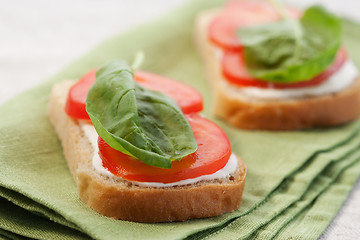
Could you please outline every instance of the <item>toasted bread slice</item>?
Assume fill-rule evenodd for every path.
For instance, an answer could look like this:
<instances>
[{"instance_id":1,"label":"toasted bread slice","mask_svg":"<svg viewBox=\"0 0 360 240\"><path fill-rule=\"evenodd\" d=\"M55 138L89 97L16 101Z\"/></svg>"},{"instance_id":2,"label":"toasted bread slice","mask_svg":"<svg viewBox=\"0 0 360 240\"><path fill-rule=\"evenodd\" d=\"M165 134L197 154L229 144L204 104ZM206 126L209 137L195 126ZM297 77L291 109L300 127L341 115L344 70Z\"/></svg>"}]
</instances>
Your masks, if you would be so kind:
<instances>
[{"instance_id":1,"label":"toasted bread slice","mask_svg":"<svg viewBox=\"0 0 360 240\"><path fill-rule=\"evenodd\" d=\"M208 39L207 31L210 23L220 12L219 10L211 10L199 14L197 18L195 33L197 46L204 61L205 67L206 75L212 86L213 92L213 111L215 115L227 121L234 126L239 128L248 129L277 130L294 130L315 127L325 127L332 126L349 122L359 117L360 113L360 78L358 78L348 87L341 91L334 93L300 98L278 99L265 99L253 98L238 91L239 87L229 84L222 74L220 62L217 56L219 49L212 44Z\"/></svg>"},{"instance_id":2,"label":"toasted bread slice","mask_svg":"<svg viewBox=\"0 0 360 240\"><path fill-rule=\"evenodd\" d=\"M183 221L190 219L210 217L233 211L239 208L245 183L246 167L243 161L238 157L238 169L233 175L227 178L208 181L201 181L197 183L183 186L163 187L145 187L137 185L130 181L104 176L98 173L92 165L92 158L94 150L81 128L78 120L69 117L64 110L66 100L69 89L75 82L65 81L54 86L52 90L48 107L48 116L55 129L61 141L64 154L71 172L77 185L80 198L93 209L103 215L117 219L140 222L160 222Z\"/></svg>"}]
</instances>

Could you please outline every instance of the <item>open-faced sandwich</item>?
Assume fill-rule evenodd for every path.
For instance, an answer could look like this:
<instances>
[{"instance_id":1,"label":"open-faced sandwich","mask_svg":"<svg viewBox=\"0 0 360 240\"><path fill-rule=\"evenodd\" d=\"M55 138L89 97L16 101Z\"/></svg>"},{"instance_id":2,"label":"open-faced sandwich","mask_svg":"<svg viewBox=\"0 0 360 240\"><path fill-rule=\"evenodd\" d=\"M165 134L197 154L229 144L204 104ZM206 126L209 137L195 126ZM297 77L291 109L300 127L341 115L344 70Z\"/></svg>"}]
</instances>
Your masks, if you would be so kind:
<instances>
[{"instance_id":1,"label":"open-faced sandwich","mask_svg":"<svg viewBox=\"0 0 360 240\"><path fill-rule=\"evenodd\" d=\"M198 15L196 25L196 36L197 44L205 63L207 76L213 86L214 100L214 114L237 127L246 129L289 130L332 126L349 122L357 118L360 113L360 80L357 69L349 58L342 44L341 35L341 20L321 7L315 6L302 11L282 6L277 1L236 0L228 2L222 9L209 10Z\"/></svg>"},{"instance_id":2,"label":"open-faced sandwich","mask_svg":"<svg viewBox=\"0 0 360 240\"><path fill-rule=\"evenodd\" d=\"M131 68L123 61L111 61L98 69L88 73L77 82L67 81L56 84L52 90L48 107L48 116L61 141L65 157L78 188L80 198L92 208L103 215L118 219L141 222L160 222L183 221L195 218L211 217L236 210L240 205L245 181L246 169L244 162L232 153L230 143L225 133L214 123L198 114L203 108L202 96L194 89L182 83L148 72L138 71L134 74Z\"/></svg>"}]
</instances>

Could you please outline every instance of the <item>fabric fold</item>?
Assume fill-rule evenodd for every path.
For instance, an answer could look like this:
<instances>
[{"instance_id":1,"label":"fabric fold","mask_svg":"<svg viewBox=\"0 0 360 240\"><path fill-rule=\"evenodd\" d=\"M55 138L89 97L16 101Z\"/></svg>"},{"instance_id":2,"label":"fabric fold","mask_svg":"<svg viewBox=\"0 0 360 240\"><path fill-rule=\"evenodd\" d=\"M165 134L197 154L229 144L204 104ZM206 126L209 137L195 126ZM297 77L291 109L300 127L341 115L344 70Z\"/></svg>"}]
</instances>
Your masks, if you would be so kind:
<instances>
[{"instance_id":1,"label":"fabric fold","mask_svg":"<svg viewBox=\"0 0 360 240\"><path fill-rule=\"evenodd\" d=\"M218 233L208 237L208 239L228 239L234 237L238 239L247 239L258 235L262 232L270 232L273 236L268 234L267 236L259 239L272 239L276 234L276 229L280 230L293 218L306 208L318 197L332 185L346 169L358 162L360 158L359 142L357 146L345 154L345 157L332 161L322 170L320 174L315 175L314 179L309 179L307 186L305 191L301 191L303 187L293 183L298 183L300 181L287 184L289 186L283 186L281 190L272 195L266 203L253 211L252 213L239 218L233 222L225 229ZM280 203L286 206L283 208L278 208ZM334 202L334 204L339 204L338 202ZM302 173L298 175L306 175ZM346 199L346 195L342 197ZM291 238L291 235L286 236Z\"/></svg>"},{"instance_id":2,"label":"fabric fold","mask_svg":"<svg viewBox=\"0 0 360 240\"><path fill-rule=\"evenodd\" d=\"M44 217L54 222L73 229L76 230L80 230L77 226L63 218L64 217L60 215L54 211L45 207L45 206L38 203L18 193L5 188L0 187L0 197L1 197L22 208L27 211L31 212L35 215L39 215L40 217Z\"/></svg>"},{"instance_id":3,"label":"fabric fold","mask_svg":"<svg viewBox=\"0 0 360 240\"><path fill-rule=\"evenodd\" d=\"M353 165L349 165L347 169L340 175L338 180L332 185L309 206L305 211L301 212L299 216L297 216L295 220L290 222L283 230L282 228L277 236L273 239L285 239L289 236L300 239L316 239L315 236L320 236L321 234L329 224L329 219L333 218L348 194L349 194L359 175L360 167L360 162L358 159Z\"/></svg>"},{"instance_id":4,"label":"fabric fold","mask_svg":"<svg viewBox=\"0 0 360 240\"><path fill-rule=\"evenodd\" d=\"M88 239L89 237L83 233L56 223L43 217L35 215L28 211L13 204L5 199L0 197L0 217L1 219L0 224L1 234L5 235L9 238L23 237L37 239Z\"/></svg>"}]
</instances>

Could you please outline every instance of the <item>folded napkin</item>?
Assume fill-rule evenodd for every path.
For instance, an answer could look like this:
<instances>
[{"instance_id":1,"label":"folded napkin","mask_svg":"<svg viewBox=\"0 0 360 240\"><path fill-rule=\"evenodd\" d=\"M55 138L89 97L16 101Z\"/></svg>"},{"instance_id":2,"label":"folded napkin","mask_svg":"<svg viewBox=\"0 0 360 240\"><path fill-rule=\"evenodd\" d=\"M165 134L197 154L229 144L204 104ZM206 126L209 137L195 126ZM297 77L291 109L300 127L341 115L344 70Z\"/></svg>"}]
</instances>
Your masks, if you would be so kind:
<instances>
[{"instance_id":1,"label":"folded napkin","mask_svg":"<svg viewBox=\"0 0 360 240\"><path fill-rule=\"evenodd\" d=\"M211 92L204 76L202 63L193 45L193 32L195 16L201 10L222 5L222 1L210 0L194 1L162 18L110 39L41 85L16 97L0 107L0 236L6 239L22 239L26 237L40 239L201 239L290 239L317 239L330 222L349 193L360 173L360 121L328 129L318 129L290 132L247 131L235 129L211 115ZM89 70L111 59L124 59L130 61L138 50L144 51L147 59L142 69L169 76L194 86L205 96L205 115L219 124L229 136L233 151L244 159L248 167L248 174L241 207L237 211L217 217L177 223L143 224L110 219L93 211L78 198L76 186L66 164L59 141L45 115L50 89L54 83L66 79L77 79ZM360 38L359 25L344 20L344 41L354 62L360 67L360 46L356 43Z\"/></svg>"}]
</instances>

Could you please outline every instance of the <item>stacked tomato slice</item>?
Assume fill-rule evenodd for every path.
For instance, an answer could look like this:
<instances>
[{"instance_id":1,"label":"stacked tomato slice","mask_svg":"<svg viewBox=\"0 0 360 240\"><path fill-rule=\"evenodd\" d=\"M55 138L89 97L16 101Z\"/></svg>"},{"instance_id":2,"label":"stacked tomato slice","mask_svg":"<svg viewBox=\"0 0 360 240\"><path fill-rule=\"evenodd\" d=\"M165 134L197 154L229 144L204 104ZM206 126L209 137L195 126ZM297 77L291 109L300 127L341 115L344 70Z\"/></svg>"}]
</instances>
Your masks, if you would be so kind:
<instances>
[{"instance_id":1,"label":"stacked tomato slice","mask_svg":"<svg viewBox=\"0 0 360 240\"><path fill-rule=\"evenodd\" d=\"M198 147L196 152L183 158L181 161L174 161L170 169L159 168L147 165L139 160L111 148L100 136L98 140L99 154L103 162L103 166L116 176L132 181L169 183L211 174L223 168L229 160L231 153L231 148L230 143L225 133L214 123L198 114L203 109L203 100L201 95L198 91L183 83L151 73L142 71L135 72L135 79L137 83L152 90L163 92L176 101L187 119L193 131ZM95 81L96 77L96 70L92 70L81 78L69 91L65 109L65 112L71 117L83 120L90 120L86 110L86 99L87 93Z\"/></svg>"},{"instance_id":2,"label":"stacked tomato slice","mask_svg":"<svg viewBox=\"0 0 360 240\"><path fill-rule=\"evenodd\" d=\"M153 167L113 149L103 140L99 137L99 152L103 162L103 166L115 175L128 180L143 182L154 182L169 183L198 177L203 175L207 175L215 172L225 166L231 154L231 150L230 143L226 135L216 124L197 114L187 114L186 117L193 131L198 147L195 153L189 155L178 161L173 161L171 169L166 169Z\"/></svg>"},{"instance_id":3,"label":"stacked tomato slice","mask_svg":"<svg viewBox=\"0 0 360 240\"><path fill-rule=\"evenodd\" d=\"M338 53L334 62L323 72L313 78L306 81L294 83L272 83L252 77L247 71L242 51L241 41L236 36L236 31L238 28L267 23L274 21L278 21L280 17L268 1L233 0L228 3L221 12L210 24L208 30L208 37L211 42L223 50L224 54L221 62L223 75L228 82L237 86L265 88L275 88L282 89L295 88L310 87L318 85L325 81L344 64L347 58L345 50L341 48ZM288 8L289 14L295 18L299 18L302 12Z\"/></svg>"},{"instance_id":4,"label":"stacked tomato slice","mask_svg":"<svg viewBox=\"0 0 360 240\"><path fill-rule=\"evenodd\" d=\"M195 89L187 85L177 81L151 73L143 71L136 71L135 78L136 82L145 87L151 90L163 92L175 100L182 110L184 114L202 111L203 103L202 95ZM86 120L90 120L90 119L86 111L86 99L88 91L96 80L96 68L83 76L70 90L68 94L68 98L66 103L65 110L68 115L74 118Z\"/></svg>"}]
</instances>

